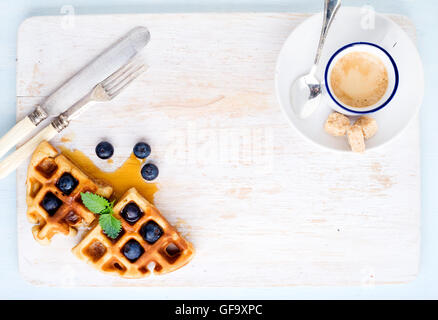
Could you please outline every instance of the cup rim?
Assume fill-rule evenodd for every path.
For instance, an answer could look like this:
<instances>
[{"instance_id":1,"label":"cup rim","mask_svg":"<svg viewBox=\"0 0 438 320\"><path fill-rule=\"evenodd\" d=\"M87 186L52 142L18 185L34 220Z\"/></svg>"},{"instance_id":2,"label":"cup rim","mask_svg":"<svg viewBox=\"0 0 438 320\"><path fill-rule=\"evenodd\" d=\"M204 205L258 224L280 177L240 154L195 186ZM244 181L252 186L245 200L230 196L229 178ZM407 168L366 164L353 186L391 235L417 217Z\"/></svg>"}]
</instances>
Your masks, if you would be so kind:
<instances>
[{"instance_id":1,"label":"cup rim","mask_svg":"<svg viewBox=\"0 0 438 320\"><path fill-rule=\"evenodd\" d=\"M335 52L330 58L326 66L324 77L326 90L333 101L341 108L349 112L357 114L366 114L375 112L385 107L393 98L398 88L399 82L399 74L397 66L394 60L387 50L376 44L368 42L353 42L342 47ZM328 75L331 64L338 54L339 54L346 49L356 45L369 45L381 50L389 59L394 69L395 81L393 90L388 98L380 105L372 109L363 111L359 111L355 109L351 109L341 104L334 96L331 91L329 87L328 80Z\"/></svg>"}]
</instances>

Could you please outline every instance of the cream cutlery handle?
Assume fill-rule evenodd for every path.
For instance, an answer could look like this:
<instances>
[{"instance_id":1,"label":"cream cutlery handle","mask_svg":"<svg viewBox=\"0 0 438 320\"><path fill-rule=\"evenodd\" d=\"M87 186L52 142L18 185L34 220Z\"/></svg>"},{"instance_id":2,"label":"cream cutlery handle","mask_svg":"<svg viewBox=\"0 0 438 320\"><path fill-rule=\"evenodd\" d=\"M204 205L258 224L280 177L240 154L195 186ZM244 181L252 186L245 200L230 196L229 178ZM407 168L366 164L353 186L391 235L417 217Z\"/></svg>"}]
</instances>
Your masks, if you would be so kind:
<instances>
[{"instance_id":1,"label":"cream cutlery handle","mask_svg":"<svg viewBox=\"0 0 438 320\"><path fill-rule=\"evenodd\" d=\"M50 140L59 132L52 126L54 125L50 124L47 126L36 135L7 157L2 161L0 163L0 179L4 178L17 168L27 157L31 155L38 145L45 140Z\"/></svg>"},{"instance_id":2,"label":"cream cutlery handle","mask_svg":"<svg viewBox=\"0 0 438 320\"><path fill-rule=\"evenodd\" d=\"M0 159L12 148L21 141L33 131L36 127L28 116L27 116L17 123L15 125L12 129L7 132L4 136L0 138Z\"/></svg>"}]
</instances>

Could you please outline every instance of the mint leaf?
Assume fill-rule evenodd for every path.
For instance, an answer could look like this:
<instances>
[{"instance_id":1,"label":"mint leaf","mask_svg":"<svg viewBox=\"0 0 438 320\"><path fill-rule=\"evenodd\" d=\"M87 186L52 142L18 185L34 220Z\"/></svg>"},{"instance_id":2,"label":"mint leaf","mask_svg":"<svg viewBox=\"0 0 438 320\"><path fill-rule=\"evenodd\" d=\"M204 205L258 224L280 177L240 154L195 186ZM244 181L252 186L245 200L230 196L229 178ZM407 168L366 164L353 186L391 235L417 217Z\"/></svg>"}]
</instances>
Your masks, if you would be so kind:
<instances>
[{"instance_id":1,"label":"mint leaf","mask_svg":"<svg viewBox=\"0 0 438 320\"><path fill-rule=\"evenodd\" d=\"M87 193L81 193L81 198L83 203L91 212L95 213L100 214L109 209L110 210L112 211L112 204L106 199L98 195L94 194L90 192L85 192Z\"/></svg>"},{"instance_id":2,"label":"mint leaf","mask_svg":"<svg viewBox=\"0 0 438 320\"><path fill-rule=\"evenodd\" d=\"M121 222L111 214L102 214L99 218L99 223L104 233L109 237L113 239L117 238L121 230Z\"/></svg>"},{"instance_id":3,"label":"mint leaf","mask_svg":"<svg viewBox=\"0 0 438 320\"><path fill-rule=\"evenodd\" d=\"M81 193L81 199L84 204L91 212L95 213L100 214L99 223L104 233L109 237L113 239L117 238L117 237L121 230L121 221L112 215L114 214L113 208L115 201L110 202L105 198L90 192L86 193Z\"/></svg>"}]
</instances>

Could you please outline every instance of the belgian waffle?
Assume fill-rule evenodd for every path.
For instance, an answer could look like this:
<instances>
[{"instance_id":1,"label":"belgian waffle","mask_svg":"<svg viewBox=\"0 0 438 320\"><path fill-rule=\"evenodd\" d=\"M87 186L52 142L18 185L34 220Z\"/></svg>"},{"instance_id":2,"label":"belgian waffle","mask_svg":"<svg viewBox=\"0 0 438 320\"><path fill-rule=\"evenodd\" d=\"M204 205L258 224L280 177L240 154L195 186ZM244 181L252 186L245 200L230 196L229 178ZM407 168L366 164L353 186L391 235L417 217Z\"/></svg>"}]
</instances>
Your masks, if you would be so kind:
<instances>
[{"instance_id":1,"label":"belgian waffle","mask_svg":"<svg viewBox=\"0 0 438 320\"><path fill-rule=\"evenodd\" d=\"M58 233L69 235L75 235L77 231L77 227L84 224L88 225L95 220L95 215L91 212L81 203L80 192L92 192L108 198L112 195L112 187L93 180L85 174L68 159L57 151L51 144L45 141L40 144L33 153L28 169L27 180L27 195L26 199L28 208L27 212L27 216L30 222L34 224L32 231L34 238L42 244L48 244L53 236ZM58 179L65 174L71 175L75 179L76 185L69 195L63 193L57 186ZM57 209L49 213L42 205L46 195L55 196L56 201L59 205Z\"/></svg>"},{"instance_id":2,"label":"belgian waffle","mask_svg":"<svg viewBox=\"0 0 438 320\"><path fill-rule=\"evenodd\" d=\"M106 236L97 222L90 231L77 246L72 249L73 253L80 259L88 262L100 271L117 275L127 278L140 278L149 276L152 271L156 274L164 274L175 270L187 264L193 258L194 250L192 244L185 240L168 222L155 207L139 194L135 188L130 188L114 207L114 214L122 223L122 230L117 239L113 240ZM162 230L161 236L152 244L146 241L141 234L141 228L150 223L156 223ZM132 224L125 220L121 213L124 207L133 202L141 211L141 217ZM134 261L130 260L123 254L126 243L134 241L141 246L142 254Z\"/></svg>"}]
</instances>

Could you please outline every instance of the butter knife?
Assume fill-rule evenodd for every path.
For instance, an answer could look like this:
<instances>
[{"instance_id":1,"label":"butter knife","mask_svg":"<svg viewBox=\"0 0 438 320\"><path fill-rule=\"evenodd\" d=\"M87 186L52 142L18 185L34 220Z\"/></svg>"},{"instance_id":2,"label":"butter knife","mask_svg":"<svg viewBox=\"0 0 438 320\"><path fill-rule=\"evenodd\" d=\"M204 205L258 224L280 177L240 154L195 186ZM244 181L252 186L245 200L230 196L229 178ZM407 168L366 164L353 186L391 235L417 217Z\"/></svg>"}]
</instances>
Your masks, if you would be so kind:
<instances>
[{"instance_id":1,"label":"butter knife","mask_svg":"<svg viewBox=\"0 0 438 320\"><path fill-rule=\"evenodd\" d=\"M150 40L150 34L147 28L140 26L133 29L94 59L69 79L49 96L28 115L20 121L7 133L0 140L0 158L4 156L8 151L25 138L44 120L50 117L56 116L63 112L65 108L72 105L82 97L86 95L96 84L102 81L119 69L140 52Z\"/></svg>"},{"instance_id":2,"label":"butter knife","mask_svg":"<svg viewBox=\"0 0 438 320\"><path fill-rule=\"evenodd\" d=\"M139 58L127 64L104 80L96 85L91 91L69 108L63 112L37 134L0 162L0 179L4 178L17 168L35 149L41 142L50 140L68 126L72 120L76 118L85 111L91 102L102 102L112 100L128 86L133 81L141 75L146 69L145 65Z\"/></svg>"}]
</instances>

